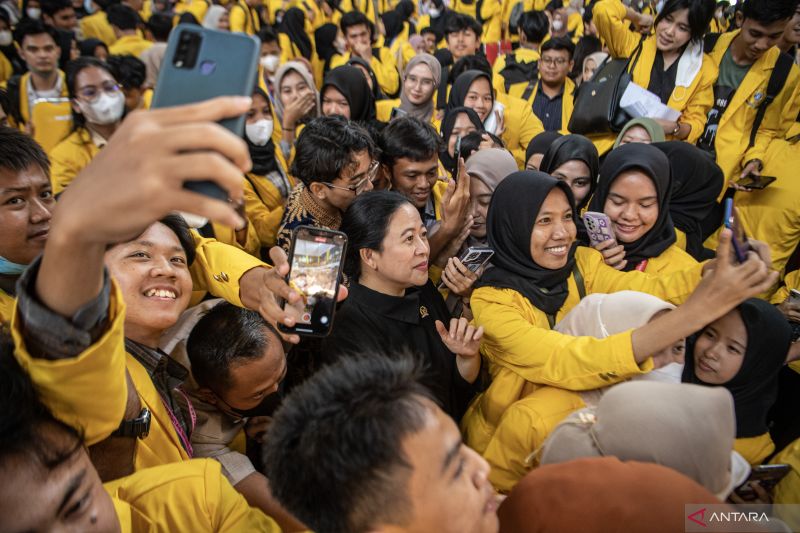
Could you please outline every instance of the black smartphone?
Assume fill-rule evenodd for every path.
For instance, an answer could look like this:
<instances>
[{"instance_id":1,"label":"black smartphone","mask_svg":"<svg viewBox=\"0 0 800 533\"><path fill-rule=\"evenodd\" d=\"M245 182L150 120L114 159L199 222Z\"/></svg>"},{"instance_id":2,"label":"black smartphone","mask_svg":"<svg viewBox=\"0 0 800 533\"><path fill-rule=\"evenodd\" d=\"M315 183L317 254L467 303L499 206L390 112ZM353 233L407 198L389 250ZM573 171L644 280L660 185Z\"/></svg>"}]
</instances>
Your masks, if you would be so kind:
<instances>
[{"instance_id":1,"label":"black smartphone","mask_svg":"<svg viewBox=\"0 0 800 533\"><path fill-rule=\"evenodd\" d=\"M777 180L777 178L773 176L756 175L751 173L744 177L739 179L736 183L738 185L750 189L761 190Z\"/></svg>"},{"instance_id":2,"label":"black smartphone","mask_svg":"<svg viewBox=\"0 0 800 533\"><path fill-rule=\"evenodd\" d=\"M725 204L724 226L732 230L732 244L736 258L740 264L745 262L747 257L747 253L750 249L746 234L740 222L736 208L734 207L732 198L726 198Z\"/></svg>"},{"instance_id":3,"label":"black smartphone","mask_svg":"<svg viewBox=\"0 0 800 533\"><path fill-rule=\"evenodd\" d=\"M753 467L749 478L744 484L735 489L735 493L745 501L752 501L757 499L758 495L750 486L750 482L757 481L767 492L771 492L774 488L791 470L791 466L787 464L767 464Z\"/></svg>"},{"instance_id":4,"label":"black smartphone","mask_svg":"<svg viewBox=\"0 0 800 533\"><path fill-rule=\"evenodd\" d=\"M324 337L330 333L333 323L342 266L347 243L347 236L342 232L307 226L299 226L294 231L289 257L290 271L287 277L288 284L301 295L301 301L292 305L285 301L281 302L281 306L295 316L296 322L294 328L279 324L279 328L282 332L317 337Z\"/></svg>"},{"instance_id":5,"label":"black smartphone","mask_svg":"<svg viewBox=\"0 0 800 533\"><path fill-rule=\"evenodd\" d=\"M467 267L470 271L474 273L487 264L495 252L491 248L478 246L474 246L469 248L459 257L459 261ZM446 287L445 281L441 281L437 288L442 289Z\"/></svg>"},{"instance_id":6,"label":"black smartphone","mask_svg":"<svg viewBox=\"0 0 800 533\"><path fill-rule=\"evenodd\" d=\"M396 107L392 109L390 116L390 121L395 119L396 118L404 117L407 116L407 112L399 108Z\"/></svg>"},{"instance_id":7,"label":"black smartphone","mask_svg":"<svg viewBox=\"0 0 800 533\"><path fill-rule=\"evenodd\" d=\"M179 24L171 32L155 89L151 107L160 108L195 103L221 96L251 96L256 81L260 44L256 38L240 33L225 32L207 29L197 25ZM184 188L222 200L228 200L228 193L211 180L187 182ZM243 136L245 119L244 115L223 120L219 123L238 136Z\"/></svg>"},{"instance_id":8,"label":"black smartphone","mask_svg":"<svg viewBox=\"0 0 800 533\"><path fill-rule=\"evenodd\" d=\"M461 156L461 146L462 138L459 134L456 138L454 150L454 161L453 168L449 170L454 181L457 181L458 177L459 164L459 160Z\"/></svg>"}]
</instances>

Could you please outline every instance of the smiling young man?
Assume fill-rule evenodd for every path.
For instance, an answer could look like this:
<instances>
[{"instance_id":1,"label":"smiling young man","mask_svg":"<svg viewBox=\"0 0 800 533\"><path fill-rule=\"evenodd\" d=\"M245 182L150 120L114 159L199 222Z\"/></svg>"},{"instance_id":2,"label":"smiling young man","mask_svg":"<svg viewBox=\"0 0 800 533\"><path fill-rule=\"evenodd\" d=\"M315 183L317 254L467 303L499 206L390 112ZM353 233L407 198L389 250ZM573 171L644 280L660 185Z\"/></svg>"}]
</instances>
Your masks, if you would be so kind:
<instances>
[{"instance_id":1,"label":"smiling young man","mask_svg":"<svg viewBox=\"0 0 800 533\"><path fill-rule=\"evenodd\" d=\"M401 532L494 533L498 530L495 494L488 480L489 467L485 460L463 443L456 423L438 407L429 391L418 382L422 372L409 357L369 353L367 357L347 357L319 371L285 400L269 429L264 457L267 473L278 500L313 530L331 533Z\"/></svg>"},{"instance_id":2,"label":"smiling young man","mask_svg":"<svg viewBox=\"0 0 800 533\"><path fill-rule=\"evenodd\" d=\"M734 180L751 173L760 174L766 152L772 139L781 136L795 120L800 100L793 104L789 102L800 77L797 66L791 63L791 58L781 59L781 51L777 46L797 6L797 0L746 0L742 7L742 25L740 30L719 35L709 55L719 68L719 75L714 86L714 105L709 113L705 130L697 145L714 155L727 180ZM768 101L768 86L773 74L782 70L786 79L772 102ZM757 115L763 106L767 106L757 130L753 132Z\"/></svg>"},{"instance_id":3,"label":"smiling young man","mask_svg":"<svg viewBox=\"0 0 800 533\"><path fill-rule=\"evenodd\" d=\"M439 162L438 155L441 148L440 138L431 125L414 118L403 117L394 120L382 131L379 140L381 152L381 171L394 190L402 194L417 208L424 223L429 232L430 256L435 263L442 250L455 239L463 228L468 211L466 205L462 211L450 209L450 203L444 201L447 182L439 180ZM469 196L468 181L466 187L467 202Z\"/></svg>"},{"instance_id":4,"label":"smiling young man","mask_svg":"<svg viewBox=\"0 0 800 533\"><path fill-rule=\"evenodd\" d=\"M446 22L445 31L445 36L448 49L452 56L452 63L458 62L461 58L475 54L480 50L481 45L482 25L471 16L459 13L453 13Z\"/></svg>"}]
</instances>

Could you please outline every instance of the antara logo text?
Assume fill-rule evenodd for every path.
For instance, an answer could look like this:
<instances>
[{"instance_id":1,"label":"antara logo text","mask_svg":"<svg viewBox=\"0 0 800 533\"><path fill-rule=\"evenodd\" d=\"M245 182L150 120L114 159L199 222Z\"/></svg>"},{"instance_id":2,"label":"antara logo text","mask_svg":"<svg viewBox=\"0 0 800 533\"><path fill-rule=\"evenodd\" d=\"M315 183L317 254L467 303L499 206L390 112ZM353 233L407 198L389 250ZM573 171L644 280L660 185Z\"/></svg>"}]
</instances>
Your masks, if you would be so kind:
<instances>
[{"instance_id":1,"label":"antara logo text","mask_svg":"<svg viewBox=\"0 0 800 533\"><path fill-rule=\"evenodd\" d=\"M769 522L768 516L763 512L742 512L738 511L720 512L711 512L707 520L705 516L708 508L703 508L686 516L689 520L703 527L708 527L708 524L715 523L748 522Z\"/></svg>"}]
</instances>

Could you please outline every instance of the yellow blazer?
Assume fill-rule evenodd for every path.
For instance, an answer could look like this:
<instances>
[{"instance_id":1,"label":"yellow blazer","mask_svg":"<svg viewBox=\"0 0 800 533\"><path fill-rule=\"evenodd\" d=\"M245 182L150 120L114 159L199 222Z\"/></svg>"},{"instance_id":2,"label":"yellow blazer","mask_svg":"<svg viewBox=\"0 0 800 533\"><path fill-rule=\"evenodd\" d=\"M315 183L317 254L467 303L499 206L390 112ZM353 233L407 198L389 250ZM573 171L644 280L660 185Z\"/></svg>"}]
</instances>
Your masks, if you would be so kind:
<instances>
[{"instance_id":1,"label":"yellow blazer","mask_svg":"<svg viewBox=\"0 0 800 533\"><path fill-rule=\"evenodd\" d=\"M91 135L84 127L75 131L53 148L49 155L51 160L51 181L54 194L60 194L71 182L96 156L100 150L92 140Z\"/></svg>"},{"instance_id":2,"label":"yellow blazer","mask_svg":"<svg viewBox=\"0 0 800 533\"><path fill-rule=\"evenodd\" d=\"M568 134L569 132L567 127L573 111L574 105L574 100L575 84L568 76L565 80L565 84L562 99L562 123L559 131L563 134ZM536 89L535 87L528 100L528 104L532 108L534 100L538 92L539 87L537 83ZM524 84L519 84L517 85L521 86Z\"/></svg>"},{"instance_id":3,"label":"yellow blazer","mask_svg":"<svg viewBox=\"0 0 800 533\"><path fill-rule=\"evenodd\" d=\"M496 99L505 106L504 114L505 130L501 137L507 148L514 156L520 168L524 168L525 162L525 154L528 144L532 138L544 131L543 125L533 112L530 105L522 99L502 94L497 94Z\"/></svg>"},{"instance_id":4,"label":"yellow blazer","mask_svg":"<svg viewBox=\"0 0 800 533\"><path fill-rule=\"evenodd\" d=\"M793 92L800 79L800 72L795 64L791 68L790 73L782 90L767 109L757 134L754 146L748 149L752 125L759 106L764 100L767 84L777 59L781 52L778 48L772 47L753 64L741 84L737 89L719 123L715 143L718 164L724 172L727 181L738 176L745 163L753 159L765 160L767 150L773 139L780 137L792 126L797 116L800 105L800 98L793 98ZM718 65L733 40L738 34L738 30L720 36L710 55L714 63Z\"/></svg>"},{"instance_id":5,"label":"yellow blazer","mask_svg":"<svg viewBox=\"0 0 800 533\"><path fill-rule=\"evenodd\" d=\"M734 444L734 450L744 457L752 466L760 465L766 458L774 452L775 446L768 432L756 437L744 438L736 438Z\"/></svg>"},{"instance_id":6,"label":"yellow blazer","mask_svg":"<svg viewBox=\"0 0 800 533\"><path fill-rule=\"evenodd\" d=\"M4 54L0 51L0 87L4 87L6 83L13 75L13 67L11 63Z\"/></svg>"},{"instance_id":7,"label":"yellow blazer","mask_svg":"<svg viewBox=\"0 0 800 533\"><path fill-rule=\"evenodd\" d=\"M385 95L390 96L394 95L398 93L400 80L395 60L388 48L380 48L379 56L373 56L370 61L370 65L375 74L376 78L381 89ZM342 55L338 54L331 57L330 66L331 69L347 64L351 56L350 51Z\"/></svg>"},{"instance_id":8,"label":"yellow blazer","mask_svg":"<svg viewBox=\"0 0 800 533\"><path fill-rule=\"evenodd\" d=\"M229 17L230 31L245 33L249 35L255 35L260 29L260 22L258 13L249 7L244 0L239 0L233 4L229 11Z\"/></svg>"},{"instance_id":9,"label":"yellow blazer","mask_svg":"<svg viewBox=\"0 0 800 533\"><path fill-rule=\"evenodd\" d=\"M472 402L462 421L462 428L467 444L480 453L485 452L506 410L514 403L543 385L578 391L600 388L653 369L650 358L639 367L634 360L630 331L600 339L589 337L571 337L550 330L546 314L532 305L530 301L516 290L482 287L474 291L471 300L475 323L485 329L481 351L492 379L490 387ZM575 255L577 267L584 279L586 294L615 292L621 290L635 290L649 293L676 304L684 302L700 281L702 270L701 264L666 276L653 276L638 271L620 272L604 264L600 252L580 246ZM556 316L557 322L581 300L573 274L568 281L569 295Z\"/></svg>"},{"instance_id":10,"label":"yellow blazer","mask_svg":"<svg viewBox=\"0 0 800 533\"><path fill-rule=\"evenodd\" d=\"M24 131L24 125L30 122L31 118L31 110L29 105L27 89L28 81L31 77L29 72L22 75L19 82L19 93L18 108L23 121L22 124L15 124L13 125ZM59 70L59 75L61 79L61 86L62 88L60 97L64 98L68 98L68 90L65 75L63 71Z\"/></svg>"},{"instance_id":11,"label":"yellow blazer","mask_svg":"<svg viewBox=\"0 0 800 533\"><path fill-rule=\"evenodd\" d=\"M521 98L528 83L519 83L511 85L507 91L505 87L505 81L501 73L507 64L506 54L498 56L493 66L493 77L492 84L498 94L508 94L517 98ZM538 50L519 48L511 52L519 63L526 63L540 60L540 54Z\"/></svg>"},{"instance_id":12,"label":"yellow blazer","mask_svg":"<svg viewBox=\"0 0 800 533\"><path fill-rule=\"evenodd\" d=\"M149 41L138 35L127 35L121 37L111 45L109 47L109 53L113 55L125 55L129 54L138 58L142 52L150 48L153 44L153 42Z\"/></svg>"},{"instance_id":13,"label":"yellow blazer","mask_svg":"<svg viewBox=\"0 0 800 533\"><path fill-rule=\"evenodd\" d=\"M677 242L676 242L658 256L649 259L647 265L644 270L645 273L655 276L662 276L685 270L699 264L696 260L682 249Z\"/></svg>"},{"instance_id":14,"label":"yellow blazer","mask_svg":"<svg viewBox=\"0 0 800 533\"><path fill-rule=\"evenodd\" d=\"M117 39L116 35L108 22L106 13L102 10L80 19L80 28L84 39L92 38L96 38L100 40L110 47Z\"/></svg>"},{"instance_id":15,"label":"yellow blazer","mask_svg":"<svg viewBox=\"0 0 800 533\"><path fill-rule=\"evenodd\" d=\"M0 289L0 330L5 325L10 324L14 306L16 301L14 297Z\"/></svg>"},{"instance_id":16,"label":"yellow blazer","mask_svg":"<svg viewBox=\"0 0 800 533\"><path fill-rule=\"evenodd\" d=\"M707 116L714 103L713 86L717 78L719 61L714 61L705 54L700 70L688 87L675 86L667 105L671 108L681 112L680 122L691 126L691 132L685 141L694 144L703 132L707 120ZM611 55L616 58L631 57L641 41L641 34L631 31L625 17L625 6L617 0L602 0L595 5L593 19L599 34L606 44ZM641 54L632 72L632 79L638 85L646 89L649 85L651 74L657 51L655 35L650 35L642 44ZM592 139L601 155L612 148L616 135L610 134L599 136L593 136Z\"/></svg>"},{"instance_id":17,"label":"yellow blazer","mask_svg":"<svg viewBox=\"0 0 800 533\"><path fill-rule=\"evenodd\" d=\"M773 495L773 503L778 504L795 504L800 501L800 439L797 439L776 455L771 462L773 464L788 464L793 468L790 472L775 488ZM782 507L780 505L774 508L780 510L775 514L786 523L792 531L800 530L800 510L796 506L788 507L790 506Z\"/></svg>"}]
</instances>

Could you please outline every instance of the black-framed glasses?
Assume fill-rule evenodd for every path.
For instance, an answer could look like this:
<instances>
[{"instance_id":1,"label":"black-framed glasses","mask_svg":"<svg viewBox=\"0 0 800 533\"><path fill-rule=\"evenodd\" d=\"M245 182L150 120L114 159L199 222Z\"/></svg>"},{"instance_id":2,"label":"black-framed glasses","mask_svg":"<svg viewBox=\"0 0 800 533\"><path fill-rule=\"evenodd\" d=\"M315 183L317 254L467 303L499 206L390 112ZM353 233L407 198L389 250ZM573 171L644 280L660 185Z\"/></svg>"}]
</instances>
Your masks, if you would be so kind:
<instances>
[{"instance_id":1,"label":"black-framed glasses","mask_svg":"<svg viewBox=\"0 0 800 533\"><path fill-rule=\"evenodd\" d=\"M368 182L373 182L377 176L379 165L379 161L372 161L364 177L355 184L347 187L338 186L330 183L324 183L328 188L348 191L353 193L356 195L360 194L365 191Z\"/></svg>"}]
</instances>

